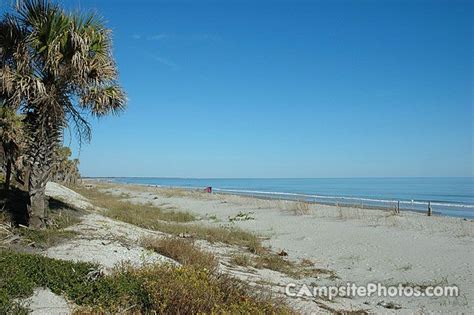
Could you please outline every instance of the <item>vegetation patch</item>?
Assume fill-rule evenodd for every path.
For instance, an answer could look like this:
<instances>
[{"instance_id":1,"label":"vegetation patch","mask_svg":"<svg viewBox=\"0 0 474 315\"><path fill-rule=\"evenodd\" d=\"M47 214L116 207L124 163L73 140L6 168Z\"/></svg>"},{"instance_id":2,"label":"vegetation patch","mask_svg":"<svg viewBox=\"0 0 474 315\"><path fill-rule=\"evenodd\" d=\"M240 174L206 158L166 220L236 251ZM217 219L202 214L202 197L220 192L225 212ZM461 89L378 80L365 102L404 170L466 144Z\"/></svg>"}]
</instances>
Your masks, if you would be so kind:
<instances>
[{"instance_id":1,"label":"vegetation patch","mask_svg":"<svg viewBox=\"0 0 474 315\"><path fill-rule=\"evenodd\" d=\"M117 215L117 213L107 213L105 214L115 219L130 223L145 228L159 231L176 236L201 239L206 240L212 243L218 242L233 245L241 246L249 249L250 250L258 250L261 246L261 240L255 235L238 228L232 227L213 227L194 224L188 224L165 222L155 221L157 222L146 222L125 216Z\"/></svg>"},{"instance_id":2,"label":"vegetation patch","mask_svg":"<svg viewBox=\"0 0 474 315\"><path fill-rule=\"evenodd\" d=\"M250 256L246 254L234 254L231 258L230 262L236 265L247 267L253 265L253 262Z\"/></svg>"},{"instance_id":3,"label":"vegetation patch","mask_svg":"<svg viewBox=\"0 0 474 315\"><path fill-rule=\"evenodd\" d=\"M70 208L58 200L50 199L49 206L49 211L48 224L45 228L40 230L30 229L19 223L15 228L15 213L11 213L10 208L8 214L0 212L0 243L5 247L12 248L25 247L23 246L42 248L47 248L57 244L64 240L76 236L77 232L65 230L66 228L79 222L83 212Z\"/></svg>"},{"instance_id":4,"label":"vegetation patch","mask_svg":"<svg viewBox=\"0 0 474 315\"><path fill-rule=\"evenodd\" d=\"M137 205L127 201L119 200L118 198L106 193L97 191L97 189L90 189L82 187L75 187L74 190L91 200L96 206L106 209L104 214L111 218L145 228L162 232L176 236L181 236L185 235L211 242L219 242L232 245L238 245L248 248L251 252L255 253L262 248L260 240L257 236L236 227L215 227L186 223L195 219L193 215L187 212L173 211L167 211L149 204L145 205Z\"/></svg>"},{"instance_id":5,"label":"vegetation patch","mask_svg":"<svg viewBox=\"0 0 474 315\"><path fill-rule=\"evenodd\" d=\"M255 268L264 268L280 272L288 275L296 279L310 277L318 277L322 275L335 279L338 278L335 272L331 270L319 268L314 267L313 263L306 259L305 259L298 263L289 260L282 257L277 254L271 253L261 255L257 256L255 260Z\"/></svg>"},{"instance_id":6,"label":"vegetation patch","mask_svg":"<svg viewBox=\"0 0 474 315\"><path fill-rule=\"evenodd\" d=\"M14 299L30 297L35 287L46 287L56 294L64 295L82 308L78 312L107 313L129 312L138 313L180 314L215 313L278 313L287 314L292 312L280 302L276 304L273 300L267 297L250 294L250 290L241 282L235 279L187 266L178 267L170 265L154 265L138 269L125 265L118 268L110 275L94 278L89 275L99 267L90 263L72 262L53 259L37 255L15 253L11 251L0 251L0 313L8 313L17 309Z\"/></svg>"},{"instance_id":7,"label":"vegetation patch","mask_svg":"<svg viewBox=\"0 0 474 315\"><path fill-rule=\"evenodd\" d=\"M266 253L261 253L260 255L252 256L245 254L236 254L232 256L230 262L237 265L245 267L253 267L259 269L268 269L286 274L291 277L298 279L305 277L315 277L325 275L331 278L338 278L334 271L314 267L314 263L307 259L304 259L298 263L293 262L267 250Z\"/></svg>"},{"instance_id":8,"label":"vegetation patch","mask_svg":"<svg viewBox=\"0 0 474 315\"><path fill-rule=\"evenodd\" d=\"M47 248L55 245L66 239L72 238L78 234L73 231L67 231L63 230L53 229L34 230L26 228L21 228L16 230L21 239L21 244L36 247L43 248Z\"/></svg>"},{"instance_id":9,"label":"vegetation patch","mask_svg":"<svg viewBox=\"0 0 474 315\"><path fill-rule=\"evenodd\" d=\"M151 203L143 204L136 204L129 201L120 199L120 197L114 196L112 194L103 192L95 188L87 188L79 186L72 188L77 192L90 200L95 206L107 209L107 215L113 218L121 220L135 225L142 226L146 224L152 225L157 222L165 221L172 222L188 222L196 220L196 217L192 214L188 212L168 210L155 206Z\"/></svg>"},{"instance_id":10,"label":"vegetation patch","mask_svg":"<svg viewBox=\"0 0 474 315\"><path fill-rule=\"evenodd\" d=\"M296 215L307 215L311 213L310 207L310 203L305 201L299 201L295 202L292 202L291 205L290 210Z\"/></svg>"},{"instance_id":11,"label":"vegetation patch","mask_svg":"<svg viewBox=\"0 0 474 315\"><path fill-rule=\"evenodd\" d=\"M232 217L230 215L228 218L230 222L239 221L245 221L252 220L256 219L252 216L253 212L244 212L240 211L238 214Z\"/></svg>"},{"instance_id":12,"label":"vegetation patch","mask_svg":"<svg viewBox=\"0 0 474 315\"><path fill-rule=\"evenodd\" d=\"M142 245L146 248L173 259L186 266L192 266L198 269L207 270L213 272L217 270L218 265L218 261L214 255L208 252L206 252L197 247L192 240L177 238L149 238L151 237L142 239Z\"/></svg>"}]
</instances>

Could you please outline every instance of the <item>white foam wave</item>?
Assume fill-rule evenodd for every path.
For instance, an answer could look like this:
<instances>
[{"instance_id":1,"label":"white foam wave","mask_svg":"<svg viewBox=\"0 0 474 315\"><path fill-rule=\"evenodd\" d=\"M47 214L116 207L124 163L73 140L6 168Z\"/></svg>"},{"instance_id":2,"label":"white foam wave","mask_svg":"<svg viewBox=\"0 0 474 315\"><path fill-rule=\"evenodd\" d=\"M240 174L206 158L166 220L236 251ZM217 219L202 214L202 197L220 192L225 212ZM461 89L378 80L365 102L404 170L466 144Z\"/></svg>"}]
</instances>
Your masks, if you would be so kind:
<instances>
[{"instance_id":1,"label":"white foam wave","mask_svg":"<svg viewBox=\"0 0 474 315\"><path fill-rule=\"evenodd\" d=\"M359 197L337 196L314 195L308 194L291 193L281 192L264 191L246 190L224 189L218 188L214 188L215 191L227 192L232 193L251 195L281 196L294 197L308 198L317 199L325 199L355 201L363 202L364 201L368 202L393 204L397 202L397 200L380 199ZM431 202L431 206L455 207L462 208L467 208L474 209L474 205L461 204L455 203L435 202ZM429 202L423 201L412 200L410 201L404 200L400 200L400 204L419 205L423 205L427 206Z\"/></svg>"}]
</instances>

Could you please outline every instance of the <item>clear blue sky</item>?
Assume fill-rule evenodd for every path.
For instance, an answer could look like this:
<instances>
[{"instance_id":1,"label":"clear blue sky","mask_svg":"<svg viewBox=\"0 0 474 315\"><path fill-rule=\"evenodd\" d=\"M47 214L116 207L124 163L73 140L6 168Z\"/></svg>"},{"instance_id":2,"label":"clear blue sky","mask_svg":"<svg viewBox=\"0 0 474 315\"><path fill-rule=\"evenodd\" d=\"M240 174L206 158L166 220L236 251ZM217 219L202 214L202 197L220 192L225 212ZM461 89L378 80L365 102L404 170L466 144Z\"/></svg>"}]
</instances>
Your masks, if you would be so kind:
<instances>
[{"instance_id":1,"label":"clear blue sky","mask_svg":"<svg viewBox=\"0 0 474 315\"><path fill-rule=\"evenodd\" d=\"M119 117L112 117L95 122L92 143L83 146L80 156L82 175L89 176L232 177L342 177L365 176L473 176L473 10L473 1L161 1L67 0L67 7L96 11L106 18L108 26L113 30L114 50L120 72L121 82L129 97L128 109Z\"/></svg>"}]
</instances>

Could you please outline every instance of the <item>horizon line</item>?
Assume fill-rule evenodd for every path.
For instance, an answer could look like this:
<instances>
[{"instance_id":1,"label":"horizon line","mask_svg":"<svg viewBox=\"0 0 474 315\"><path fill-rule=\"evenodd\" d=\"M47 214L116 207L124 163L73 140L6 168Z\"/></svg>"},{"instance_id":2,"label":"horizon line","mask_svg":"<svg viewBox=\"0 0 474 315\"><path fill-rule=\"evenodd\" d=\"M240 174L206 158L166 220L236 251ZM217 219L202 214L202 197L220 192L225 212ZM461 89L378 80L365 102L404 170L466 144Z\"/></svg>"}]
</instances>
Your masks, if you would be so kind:
<instances>
[{"instance_id":1,"label":"horizon line","mask_svg":"<svg viewBox=\"0 0 474 315\"><path fill-rule=\"evenodd\" d=\"M82 176L82 178L132 178L155 179L212 179L274 179L353 179L357 178L362 179L373 179L396 178L474 178L474 174L470 176L363 176L341 177L187 177L159 176Z\"/></svg>"}]
</instances>

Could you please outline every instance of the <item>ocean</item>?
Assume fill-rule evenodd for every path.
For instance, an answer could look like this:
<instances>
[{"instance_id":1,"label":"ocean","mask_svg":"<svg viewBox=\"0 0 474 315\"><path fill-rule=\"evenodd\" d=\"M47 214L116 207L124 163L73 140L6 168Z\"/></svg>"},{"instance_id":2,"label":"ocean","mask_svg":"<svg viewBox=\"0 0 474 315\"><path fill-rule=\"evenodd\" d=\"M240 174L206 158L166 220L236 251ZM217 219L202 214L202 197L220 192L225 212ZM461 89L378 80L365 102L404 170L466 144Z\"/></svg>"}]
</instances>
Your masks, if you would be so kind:
<instances>
[{"instance_id":1,"label":"ocean","mask_svg":"<svg viewBox=\"0 0 474 315\"><path fill-rule=\"evenodd\" d=\"M380 208L395 208L400 201L400 209L426 212L429 201L434 214L468 218L474 218L474 177L412 178L303 178L293 179L289 178L273 179L230 179L161 178L139 177L115 177L106 179L117 182L124 183L186 188L191 189L199 189L211 186L214 192L247 195L252 196L290 200L299 200L331 204L349 205Z\"/></svg>"}]
</instances>

